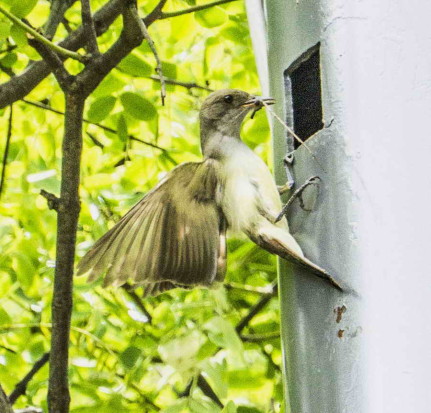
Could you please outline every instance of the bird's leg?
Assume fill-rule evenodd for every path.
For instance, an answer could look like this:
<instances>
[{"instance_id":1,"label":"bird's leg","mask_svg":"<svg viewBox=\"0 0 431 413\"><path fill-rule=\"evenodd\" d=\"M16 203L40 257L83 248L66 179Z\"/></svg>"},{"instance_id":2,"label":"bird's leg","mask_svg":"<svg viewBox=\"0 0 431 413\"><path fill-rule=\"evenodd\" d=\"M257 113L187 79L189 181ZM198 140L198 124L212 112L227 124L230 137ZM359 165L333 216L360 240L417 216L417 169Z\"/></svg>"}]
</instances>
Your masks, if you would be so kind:
<instances>
[{"instance_id":1,"label":"bird's leg","mask_svg":"<svg viewBox=\"0 0 431 413\"><path fill-rule=\"evenodd\" d=\"M318 185L319 180L321 179L317 176L312 176L314 177L311 177L302 185L294 192L287 202L283 207L281 212L280 213L277 217L275 222L279 222L287 212L287 211L289 207L293 202L296 198L299 198L300 205L303 210L309 211L309 210L305 208L304 203L302 197L303 192L308 186L313 185Z\"/></svg>"},{"instance_id":2,"label":"bird's leg","mask_svg":"<svg viewBox=\"0 0 431 413\"><path fill-rule=\"evenodd\" d=\"M281 195L288 191L293 187L295 182L293 176L291 172L291 166L293 165L294 159L294 151L290 151L292 152L287 153L283 160L283 163L285 168L285 172L287 177L287 181L285 185L279 186L277 187L280 195Z\"/></svg>"}]
</instances>

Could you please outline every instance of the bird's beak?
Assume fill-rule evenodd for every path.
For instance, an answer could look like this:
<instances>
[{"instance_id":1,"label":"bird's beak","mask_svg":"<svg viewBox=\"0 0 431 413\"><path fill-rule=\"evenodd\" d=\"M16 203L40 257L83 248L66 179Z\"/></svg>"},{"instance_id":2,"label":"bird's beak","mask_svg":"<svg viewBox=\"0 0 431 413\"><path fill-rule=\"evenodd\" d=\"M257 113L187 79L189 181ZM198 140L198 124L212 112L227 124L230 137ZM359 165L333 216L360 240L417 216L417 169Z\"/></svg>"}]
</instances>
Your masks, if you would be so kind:
<instances>
[{"instance_id":1,"label":"bird's beak","mask_svg":"<svg viewBox=\"0 0 431 413\"><path fill-rule=\"evenodd\" d=\"M263 106L275 104L275 99L268 97L252 96L252 97L241 105L239 106L244 107L248 107L253 110L251 116L252 120L256 112L260 110Z\"/></svg>"},{"instance_id":2,"label":"bird's beak","mask_svg":"<svg viewBox=\"0 0 431 413\"><path fill-rule=\"evenodd\" d=\"M252 97L241 105L243 107L252 107L254 106L259 108L259 109L265 105L271 105L275 103L275 99L274 99L270 97L252 96Z\"/></svg>"}]
</instances>

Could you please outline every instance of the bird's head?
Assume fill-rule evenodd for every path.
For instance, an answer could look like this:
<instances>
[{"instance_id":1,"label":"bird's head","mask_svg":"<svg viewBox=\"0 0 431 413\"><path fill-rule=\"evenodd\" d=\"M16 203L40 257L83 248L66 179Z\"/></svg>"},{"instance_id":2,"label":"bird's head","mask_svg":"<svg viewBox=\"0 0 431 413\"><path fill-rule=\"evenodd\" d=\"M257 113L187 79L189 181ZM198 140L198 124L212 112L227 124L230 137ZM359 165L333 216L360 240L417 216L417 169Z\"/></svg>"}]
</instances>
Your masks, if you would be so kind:
<instances>
[{"instance_id":1,"label":"bird's head","mask_svg":"<svg viewBox=\"0 0 431 413\"><path fill-rule=\"evenodd\" d=\"M252 115L264 106L275 103L274 99L255 96L243 91L235 89L224 89L211 93L205 100L202 105L200 112L201 144L202 151L205 156L214 156L219 154L224 145L220 141L227 137L235 139L240 139L240 133L241 125L246 115L251 111Z\"/></svg>"},{"instance_id":2,"label":"bird's head","mask_svg":"<svg viewBox=\"0 0 431 413\"><path fill-rule=\"evenodd\" d=\"M202 127L218 130L224 133L234 136L239 133L241 124L248 112L253 111L253 114L264 106L264 103L268 105L275 103L274 99L250 95L249 93L235 89L224 89L211 93L205 100L202 105L200 112L200 119Z\"/></svg>"}]
</instances>

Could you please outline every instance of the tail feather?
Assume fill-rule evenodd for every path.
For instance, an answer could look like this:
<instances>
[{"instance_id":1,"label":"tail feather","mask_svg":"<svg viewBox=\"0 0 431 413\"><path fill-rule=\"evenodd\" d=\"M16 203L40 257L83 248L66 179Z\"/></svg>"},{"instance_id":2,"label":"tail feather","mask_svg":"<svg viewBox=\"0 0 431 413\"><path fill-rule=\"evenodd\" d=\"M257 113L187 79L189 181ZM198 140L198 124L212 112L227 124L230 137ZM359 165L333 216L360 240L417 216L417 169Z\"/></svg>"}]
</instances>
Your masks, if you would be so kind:
<instances>
[{"instance_id":1,"label":"tail feather","mask_svg":"<svg viewBox=\"0 0 431 413\"><path fill-rule=\"evenodd\" d=\"M286 260L294 263L307 270L311 273L327 282L339 291L343 291L343 289L340 285L327 271L315 264L304 256L299 254L280 240L270 234L264 233L260 233L257 235L249 234L250 237L254 242L267 251L277 255Z\"/></svg>"}]
</instances>

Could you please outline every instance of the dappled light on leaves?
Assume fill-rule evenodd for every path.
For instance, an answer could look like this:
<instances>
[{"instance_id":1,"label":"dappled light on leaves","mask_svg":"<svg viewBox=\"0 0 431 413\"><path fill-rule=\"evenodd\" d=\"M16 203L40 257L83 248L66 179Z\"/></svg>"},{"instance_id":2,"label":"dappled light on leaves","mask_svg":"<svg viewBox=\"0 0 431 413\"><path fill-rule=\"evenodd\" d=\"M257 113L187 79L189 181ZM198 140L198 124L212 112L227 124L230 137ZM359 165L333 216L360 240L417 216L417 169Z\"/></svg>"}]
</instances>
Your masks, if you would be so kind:
<instances>
[{"instance_id":1,"label":"dappled light on leaves","mask_svg":"<svg viewBox=\"0 0 431 413\"><path fill-rule=\"evenodd\" d=\"M83 277L74 278L74 301L70 342L70 362L71 412L154 412L264 412L279 408L282 398L280 366L281 354L279 339L245 340L243 336L266 335L279 331L277 296L270 286L276 277L275 259L243 239L231 238L228 245L229 264L226 284L214 289L175 290L156 297L142 299L142 289L103 289L98 281L89 285ZM80 192L81 202L76 255L77 259L176 164L200 159L198 108L210 90L231 87L260 93L243 2L233 1L212 8L154 21L148 30L157 48L166 82L165 106L161 106L160 85L153 53L144 41L107 75L85 102ZM55 261L56 215L39 191L43 190L59 196L65 104L63 95L53 75L41 78L22 100L13 103L12 130L0 203L0 382L7 395L50 348L52 291ZM28 43L28 37L22 29L0 14L0 88L41 57ZM263 159L269 160L269 130L263 110L252 120L245 120L243 138ZM36 27L44 25L50 13L50 1L23 0L11 2L0 1L1 5ZM36 373L14 405L18 409L30 404L46 409L48 369L47 363ZM69 2L73 5L67 9L52 41L58 44L81 25L80 2ZM104 52L119 38L122 27L121 19L115 19L114 23L97 38L100 51ZM9 117L9 101L2 95L3 107L0 111L0 155L4 153ZM163 10L166 14L211 2L188 0L168 1ZM256 303L269 294L271 298L263 309L252 317L243 331L237 331L236 327ZM64 66L74 75L83 69L83 63L69 59ZM158 1L139 2L139 16L146 16ZM100 10L108 1L91 1L92 11Z\"/></svg>"}]
</instances>

